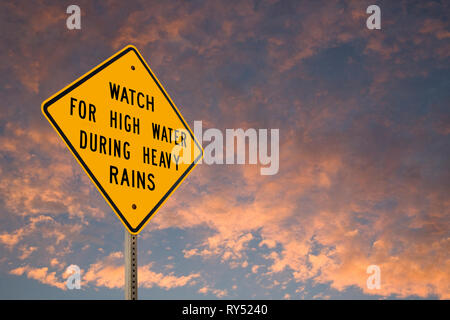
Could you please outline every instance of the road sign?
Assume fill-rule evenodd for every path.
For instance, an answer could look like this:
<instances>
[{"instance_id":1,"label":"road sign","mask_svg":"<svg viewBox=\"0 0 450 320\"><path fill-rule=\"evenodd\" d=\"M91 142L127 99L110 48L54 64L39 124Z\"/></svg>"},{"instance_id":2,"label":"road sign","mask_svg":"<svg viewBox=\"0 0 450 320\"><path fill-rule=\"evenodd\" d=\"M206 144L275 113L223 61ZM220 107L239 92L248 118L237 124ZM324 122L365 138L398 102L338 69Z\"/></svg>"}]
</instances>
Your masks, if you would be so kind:
<instances>
[{"instance_id":1,"label":"road sign","mask_svg":"<svg viewBox=\"0 0 450 320\"><path fill-rule=\"evenodd\" d=\"M66 144L75 157L128 230L137 235L195 166L203 155L203 150L179 111L140 54L134 46L128 46L42 103L42 111Z\"/></svg>"}]
</instances>

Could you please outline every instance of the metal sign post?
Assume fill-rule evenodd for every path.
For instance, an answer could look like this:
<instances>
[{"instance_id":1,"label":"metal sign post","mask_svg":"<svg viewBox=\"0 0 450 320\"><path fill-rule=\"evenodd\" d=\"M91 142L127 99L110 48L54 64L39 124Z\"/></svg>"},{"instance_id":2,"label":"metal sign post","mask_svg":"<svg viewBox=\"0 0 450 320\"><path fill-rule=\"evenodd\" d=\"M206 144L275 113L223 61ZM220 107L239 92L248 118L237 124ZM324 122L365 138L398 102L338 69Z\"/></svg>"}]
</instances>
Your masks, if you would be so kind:
<instances>
[{"instance_id":1,"label":"metal sign post","mask_svg":"<svg viewBox=\"0 0 450 320\"><path fill-rule=\"evenodd\" d=\"M137 263L137 236L130 233L125 229L124 249L125 271L125 300L138 300L138 277L137 272L138 268Z\"/></svg>"}]
</instances>

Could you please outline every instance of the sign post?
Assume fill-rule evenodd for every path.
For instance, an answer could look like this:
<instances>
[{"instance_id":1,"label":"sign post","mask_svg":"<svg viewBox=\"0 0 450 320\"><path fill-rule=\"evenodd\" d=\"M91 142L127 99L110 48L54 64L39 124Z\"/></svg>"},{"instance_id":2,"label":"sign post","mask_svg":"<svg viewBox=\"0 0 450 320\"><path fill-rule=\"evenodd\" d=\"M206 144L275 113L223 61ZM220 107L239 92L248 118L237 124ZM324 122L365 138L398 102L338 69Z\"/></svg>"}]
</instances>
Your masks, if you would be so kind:
<instances>
[{"instance_id":1,"label":"sign post","mask_svg":"<svg viewBox=\"0 0 450 320\"><path fill-rule=\"evenodd\" d=\"M129 231L125 229L124 249L125 271L125 300L138 300L138 277L137 244L137 240L138 236L129 233Z\"/></svg>"},{"instance_id":2,"label":"sign post","mask_svg":"<svg viewBox=\"0 0 450 320\"><path fill-rule=\"evenodd\" d=\"M193 169L203 156L203 150L176 106L135 47L129 45L42 103L42 112L60 136L125 227L125 279L126 298L137 299L137 235Z\"/></svg>"}]
</instances>

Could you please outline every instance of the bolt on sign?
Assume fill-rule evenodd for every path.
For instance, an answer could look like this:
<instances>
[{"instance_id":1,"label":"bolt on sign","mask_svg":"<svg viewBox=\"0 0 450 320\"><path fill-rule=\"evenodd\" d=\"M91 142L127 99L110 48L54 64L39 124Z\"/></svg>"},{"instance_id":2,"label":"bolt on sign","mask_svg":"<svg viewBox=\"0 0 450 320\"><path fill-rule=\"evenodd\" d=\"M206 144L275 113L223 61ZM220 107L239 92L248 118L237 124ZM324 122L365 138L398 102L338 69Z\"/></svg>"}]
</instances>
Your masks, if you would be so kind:
<instances>
[{"instance_id":1,"label":"bolt on sign","mask_svg":"<svg viewBox=\"0 0 450 320\"><path fill-rule=\"evenodd\" d=\"M177 108L138 51L134 46L128 46L42 103L42 111L127 229L133 234L138 234L196 165L203 155L203 150Z\"/></svg>"}]
</instances>

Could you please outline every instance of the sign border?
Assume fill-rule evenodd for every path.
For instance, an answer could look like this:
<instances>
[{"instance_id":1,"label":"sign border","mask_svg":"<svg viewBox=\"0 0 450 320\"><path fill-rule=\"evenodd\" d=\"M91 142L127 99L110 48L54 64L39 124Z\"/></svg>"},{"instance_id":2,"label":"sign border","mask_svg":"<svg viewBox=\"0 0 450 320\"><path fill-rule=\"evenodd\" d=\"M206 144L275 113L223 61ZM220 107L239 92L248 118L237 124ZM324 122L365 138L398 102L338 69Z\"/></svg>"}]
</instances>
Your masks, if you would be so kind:
<instances>
[{"instance_id":1,"label":"sign border","mask_svg":"<svg viewBox=\"0 0 450 320\"><path fill-rule=\"evenodd\" d=\"M43 102L41 107L43 113L64 141L74 156L94 183L97 188L113 209L123 223L132 234L138 234L154 215L161 206L186 177L189 172L196 166L198 162L203 156L203 149L200 145L177 108L168 95L139 52L136 47L132 45L128 45L117 53L82 76ZM133 229L122 213L94 175L72 145L56 122L49 113L48 108L54 103L94 76L130 51L135 53L167 100L186 129L190 134L192 139L200 150L200 155L190 165L154 207L150 211L144 219L140 222L136 228Z\"/></svg>"}]
</instances>

